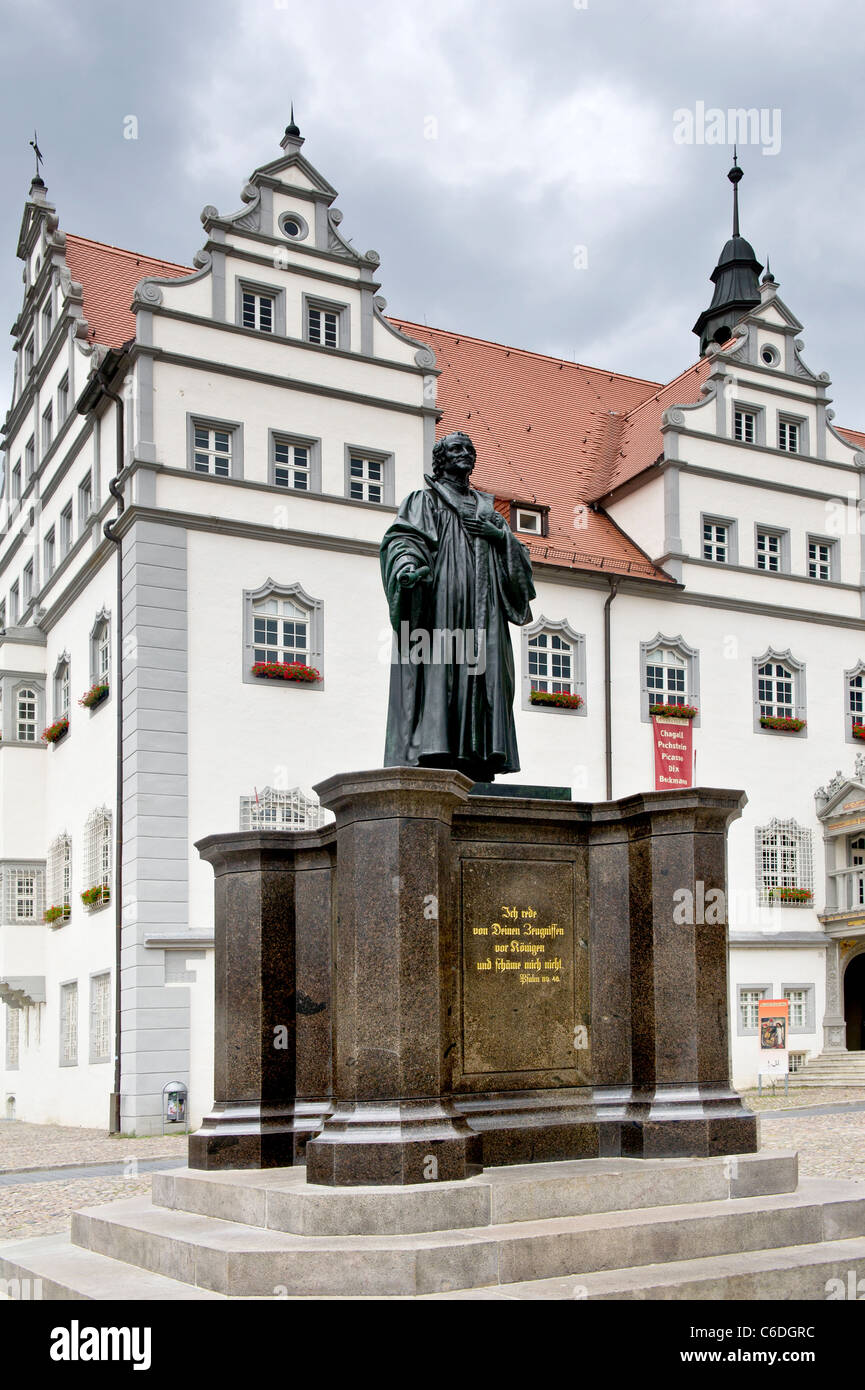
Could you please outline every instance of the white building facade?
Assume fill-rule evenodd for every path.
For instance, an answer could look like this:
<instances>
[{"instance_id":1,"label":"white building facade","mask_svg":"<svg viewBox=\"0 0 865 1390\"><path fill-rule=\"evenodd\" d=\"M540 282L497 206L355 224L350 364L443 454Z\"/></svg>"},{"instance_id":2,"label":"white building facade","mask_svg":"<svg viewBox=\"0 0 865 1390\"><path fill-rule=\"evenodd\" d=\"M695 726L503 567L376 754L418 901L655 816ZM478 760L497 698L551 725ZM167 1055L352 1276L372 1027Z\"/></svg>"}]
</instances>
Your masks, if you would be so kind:
<instances>
[{"instance_id":1,"label":"white building facade","mask_svg":"<svg viewBox=\"0 0 865 1390\"><path fill-rule=\"evenodd\" d=\"M193 1126L212 1104L212 874L193 844L214 831L317 824L314 785L335 772L381 764L391 646L377 548L402 496L421 485L436 434L465 427L478 445L477 485L491 492L532 551L537 589L533 624L513 637L521 691L515 715L523 770L510 781L565 786L581 801L653 787L652 701L694 704L695 782L746 789L749 805L730 833L731 1008L735 1083L755 1083L758 998L791 998L791 1046L800 1058L862 1049L863 985L856 962L865 944L865 791L855 730L865 719L865 586L859 509L865 440L833 427L827 380L804 365L797 323L770 279L690 373L670 384L637 381L387 319L379 292L377 253L359 254L341 232L335 191L305 158L293 123L278 158L254 171L235 215L204 208L205 243L191 271L65 235L40 179L30 189L19 242L26 292L15 328L16 381L6 424L0 555L0 874L0 1049L4 1114L26 1120L159 1132L166 1084L186 1084ZM577 436L554 415L604 378L621 405L577 416L590 465L575 464ZM531 412L562 454L504 446ZM265 661L304 663L319 675L308 682L264 679L252 669ZM580 696L575 709L533 703L532 690ZM557 396L548 411L533 381L554 381ZM513 392L492 390L515 372Z\"/></svg>"}]
</instances>

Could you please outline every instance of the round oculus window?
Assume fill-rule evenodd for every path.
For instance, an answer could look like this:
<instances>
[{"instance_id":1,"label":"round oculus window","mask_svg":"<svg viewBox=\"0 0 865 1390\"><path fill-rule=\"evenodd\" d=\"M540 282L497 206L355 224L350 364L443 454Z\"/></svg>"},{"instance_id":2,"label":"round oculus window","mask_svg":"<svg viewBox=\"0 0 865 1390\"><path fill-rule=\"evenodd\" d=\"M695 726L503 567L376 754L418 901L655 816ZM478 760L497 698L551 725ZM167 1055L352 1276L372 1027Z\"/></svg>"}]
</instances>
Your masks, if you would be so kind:
<instances>
[{"instance_id":1,"label":"round oculus window","mask_svg":"<svg viewBox=\"0 0 865 1390\"><path fill-rule=\"evenodd\" d=\"M281 215L279 219L280 230L287 239L300 240L305 238L309 232L308 224L300 214L295 212L289 212Z\"/></svg>"},{"instance_id":2,"label":"round oculus window","mask_svg":"<svg viewBox=\"0 0 865 1390\"><path fill-rule=\"evenodd\" d=\"M780 360L780 354L774 346L766 345L761 350L761 359L764 364L771 367L777 366Z\"/></svg>"}]
</instances>

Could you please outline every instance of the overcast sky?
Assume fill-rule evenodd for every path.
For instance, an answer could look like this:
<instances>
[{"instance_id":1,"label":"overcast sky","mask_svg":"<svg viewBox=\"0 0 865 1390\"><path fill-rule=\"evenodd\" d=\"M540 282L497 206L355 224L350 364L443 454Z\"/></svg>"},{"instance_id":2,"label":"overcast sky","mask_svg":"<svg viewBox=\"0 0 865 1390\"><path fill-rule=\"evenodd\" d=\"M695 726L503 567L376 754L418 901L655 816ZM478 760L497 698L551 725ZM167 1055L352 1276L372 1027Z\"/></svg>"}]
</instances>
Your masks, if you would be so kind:
<instances>
[{"instance_id":1,"label":"overcast sky","mask_svg":"<svg viewBox=\"0 0 865 1390\"><path fill-rule=\"evenodd\" d=\"M742 229L763 262L768 251L781 295L804 324L805 361L830 373L838 423L865 428L862 394L865 194L863 171L865 8L859 0L727 0L716 6L689 0L363 0L206 0L110 5L83 0L2 0L3 201L0 306L10 327L20 304L21 278L14 247L33 166L28 142L37 126L48 191L65 230L187 264L204 240L198 214L207 202L231 212L250 170L276 157L292 99L310 160L338 190L344 232L358 249L380 251L382 291L393 314L645 377L668 380L698 355L692 325L711 297L710 273L731 227L730 145L705 140L734 134L710 115L713 109L753 108L764 113L761 137L740 148ZM8 401L12 341L0 360L0 390Z\"/></svg>"}]
</instances>

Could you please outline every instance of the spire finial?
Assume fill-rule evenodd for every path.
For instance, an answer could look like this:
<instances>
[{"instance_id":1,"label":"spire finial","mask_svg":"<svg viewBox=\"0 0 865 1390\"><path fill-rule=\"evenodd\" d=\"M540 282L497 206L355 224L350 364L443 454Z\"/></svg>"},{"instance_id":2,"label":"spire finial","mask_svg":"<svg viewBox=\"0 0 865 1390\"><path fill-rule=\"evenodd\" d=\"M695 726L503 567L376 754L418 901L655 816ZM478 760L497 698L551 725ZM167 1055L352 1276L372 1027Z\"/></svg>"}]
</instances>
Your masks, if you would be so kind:
<instances>
[{"instance_id":1,"label":"spire finial","mask_svg":"<svg viewBox=\"0 0 865 1390\"><path fill-rule=\"evenodd\" d=\"M766 270L762 278L762 284L775 284L775 278L771 271L768 254L767 253Z\"/></svg>"},{"instance_id":2,"label":"spire finial","mask_svg":"<svg viewBox=\"0 0 865 1390\"><path fill-rule=\"evenodd\" d=\"M286 128L285 133L287 136L298 137L300 133L299 129L295 122L293 106L293 102L292 100L290 112L290 123Z\"/></svg>"},{"instance_id":3,"label":"spire finial","mask_svg":"<svg viewBox=\"0 0 865 1390\"><path fill-rule=\"evenodd\" d=\"M36 168L34 177L35 181L42 182L41 177L40 166L43 161L43 156L38 146L37 133L34 128L34 138L29 143L31 147L34 151L36 163Z\"/></svg>"},{"instance_id":4,"label":"spire finial","mask_svg":"<svg viewBox=\"0 0 865 1390\"><path fill-rule=\"evenodd\" d=\"M743 170L738 166L737 155L737 148L734 144L733 166L729 171L727 176L733 187L733 236L737 238L740 234L739 225L738 192L738 184L741 180L743 176Z\"/></svg>"}]
</instances>

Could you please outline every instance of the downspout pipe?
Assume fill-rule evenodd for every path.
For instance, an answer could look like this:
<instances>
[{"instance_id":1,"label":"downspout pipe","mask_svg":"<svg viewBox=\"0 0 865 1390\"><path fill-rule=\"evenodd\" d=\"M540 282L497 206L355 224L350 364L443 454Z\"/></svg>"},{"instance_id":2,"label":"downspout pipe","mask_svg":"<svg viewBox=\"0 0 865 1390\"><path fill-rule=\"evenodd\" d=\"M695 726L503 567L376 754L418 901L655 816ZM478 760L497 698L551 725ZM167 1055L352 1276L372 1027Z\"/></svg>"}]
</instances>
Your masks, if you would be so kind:
<instances>
[{"instance_id":1,"label":"downspout pipe","mask_svg":"<svg viewBox=\"0 0 865 1390\"><path fill-rule=\"evenodd\" d=\"M619 588L619 578L609 577L610 592L604 604L604 689L606 797L608 801L612 800L612 768L613 764L612 751L612 707L611 684L611 607Z\"/></svg>"},{"instance_id":2,"label":"downspout pipe","mask_svg":"<svg viewBox=\"0 0 865 1390\"><path fill-rule=\"evenodd\" d=\"M107 377L116 374L122 354L111 350L96 369L76 408L83 414L94 407L103 397L115 403L117 473L108 482L108 490L117 501L117 515L103 524L103 535L116 546L116 611L114 623L115 649L115 670L112 681L115 687L116 715L116 785L114 901L115 905L115 972L114 1083L109 1102L109 1133L121 1133L120 1103L122 1074L121 1063L121 994L123 803L123 699L122 676L123 639L122 573L120 537L116 533L116 526L125 509L120 480L125 461L124 403L121 397L107 385Z\"/></svg>"}]
</instances>

